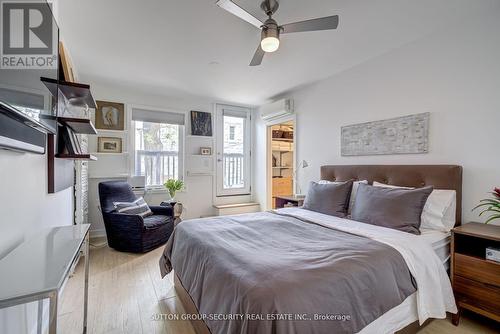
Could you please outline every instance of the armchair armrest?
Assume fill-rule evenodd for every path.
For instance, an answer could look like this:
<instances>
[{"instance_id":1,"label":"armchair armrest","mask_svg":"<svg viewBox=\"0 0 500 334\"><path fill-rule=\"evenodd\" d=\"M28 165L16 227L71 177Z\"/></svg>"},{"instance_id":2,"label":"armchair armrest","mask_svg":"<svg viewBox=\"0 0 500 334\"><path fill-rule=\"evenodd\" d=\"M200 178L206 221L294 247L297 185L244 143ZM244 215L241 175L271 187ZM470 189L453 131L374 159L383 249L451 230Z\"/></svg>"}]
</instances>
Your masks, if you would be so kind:
<instances>
[{"instance_id":1,"label":"armchair armrest","mask_svg":"<svg viewBox=\"0 0 500 334\"><path fill-rule=\"evenodd\" d=\"M109 225L118 230L127 229L127 230L132 229L142 230L144 227L144 221L142 217L138 215L121 214L121 213L112 212L110 213L105 213L104 216L105 223Z\"/></svg>"},{"instance_id":2,"label":"armchair armrest","mask_svg":"<svg viewBox=\"0 0 500 334\"><path fill-rule=\"evenodd\" d=\"M151 211L156 215L163 215L171 217L175 216L174 215L174 211L172 206L170 205L166 205L168 206L150 206Z\"/></svg>"}]
</instances>

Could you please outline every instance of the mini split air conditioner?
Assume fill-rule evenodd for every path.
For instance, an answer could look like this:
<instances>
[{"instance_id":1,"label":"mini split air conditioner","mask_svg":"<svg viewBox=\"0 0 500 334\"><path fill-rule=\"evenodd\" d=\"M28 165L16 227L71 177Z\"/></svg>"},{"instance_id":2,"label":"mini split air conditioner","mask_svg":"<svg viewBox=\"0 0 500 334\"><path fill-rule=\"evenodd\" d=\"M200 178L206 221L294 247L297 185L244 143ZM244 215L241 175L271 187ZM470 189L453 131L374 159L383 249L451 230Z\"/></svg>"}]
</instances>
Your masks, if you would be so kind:
<instances>
[{"instance_id":1,"label":"mini split air conditioner","mask_svg":"<svg viewBox=\"0 0 500 334\"><path fill-rule=\"evenodd\" d=\"M260 106L261 118L267 121L275 119L293 114L294 110L294 105L292 99L282 99L270 104L265 105L261 107Z\"/></svg>"}]
</instances>

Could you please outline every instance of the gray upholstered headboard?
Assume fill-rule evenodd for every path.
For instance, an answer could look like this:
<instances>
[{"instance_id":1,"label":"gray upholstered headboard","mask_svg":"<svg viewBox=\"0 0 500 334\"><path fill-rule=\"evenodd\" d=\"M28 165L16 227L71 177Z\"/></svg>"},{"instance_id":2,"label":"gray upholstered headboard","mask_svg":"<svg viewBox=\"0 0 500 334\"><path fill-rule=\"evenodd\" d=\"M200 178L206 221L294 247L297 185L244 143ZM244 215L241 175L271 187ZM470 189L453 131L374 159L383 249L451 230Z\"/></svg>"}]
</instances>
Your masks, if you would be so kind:
<instances>
[{"instance_id":1,"label":"gray upholstered headboard","mask_svg":"<svg viewBox=\"0 0 500 334\"><path fill-rule=\"evenodd\" d=\"M333 181L360 180L368 180L371 185L375 181L382 183L410 187L420 187L428 185L433 185L435 189L442 189L455 190L457 195L456 220L456 226L461 225L462 207L462 167L455 165L327 165L321 167L321 179Z\"/></svg>"}]
</instances>

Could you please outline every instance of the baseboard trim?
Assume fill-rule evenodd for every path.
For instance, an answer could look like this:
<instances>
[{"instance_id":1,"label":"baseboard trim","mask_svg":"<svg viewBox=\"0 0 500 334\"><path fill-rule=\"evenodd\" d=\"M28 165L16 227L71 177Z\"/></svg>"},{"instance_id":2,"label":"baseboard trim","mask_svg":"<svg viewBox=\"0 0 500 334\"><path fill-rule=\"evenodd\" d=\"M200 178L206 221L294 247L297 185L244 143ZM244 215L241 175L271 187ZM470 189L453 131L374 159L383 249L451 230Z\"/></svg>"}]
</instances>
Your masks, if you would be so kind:
<instances>
[{"instance_id":1,"label":"baseboard trim","mask_svg":"<svg viewBox=\"0 0 500 334\"><path fill-rule=\"evenodd\" d=\"M104 228L102 229L98 229L90 230L89 233L89 237L91 238L106 237L106 232Z\"/></svg>"}]
</instances>

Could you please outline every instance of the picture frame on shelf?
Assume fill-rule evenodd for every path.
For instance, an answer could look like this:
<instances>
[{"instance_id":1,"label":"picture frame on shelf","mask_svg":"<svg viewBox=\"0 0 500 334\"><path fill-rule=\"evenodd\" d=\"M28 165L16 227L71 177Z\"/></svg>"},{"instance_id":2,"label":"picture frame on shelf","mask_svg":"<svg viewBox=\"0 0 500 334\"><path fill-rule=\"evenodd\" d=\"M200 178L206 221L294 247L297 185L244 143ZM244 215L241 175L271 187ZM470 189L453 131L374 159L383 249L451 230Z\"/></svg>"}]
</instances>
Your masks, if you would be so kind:
<instances>
[{"instance_id":1,"label":"picture frame on shelf","mask_svg":"<svg viewBox=\"0 0 500 334\"><path fill-rule=\"evenodd\" d=\"M207 156L212 155L212 148L210 147L201 147L200 150L200 154L203 155Z\"/></svg>"},{"instance_id":2,"label":"picture frame on shelf","mask_svg":"<svg viewBox=\"0 0 500 334\"><path fill-rule=\"evenodd\" d=\"M67 82L75 82L75 78L73 68L73 66L68 53L62 41L59 41L59 52L62 68L64 79Z\"/></svg>"},{"instance_id":3,"label":"picture frame on shelf","mask_svg":"<svg viewBox=\"0 0 500 334\"><path fill-rule=\"evenodd\" d=\"M108 130L123 131L125 122L125 107L123 103L112 102L104 101L96 101L97 105L95 116L95 125L96 129L104 130Z\"/></svg>"},{"instance_id":4,"label":"picture frame on shelf","mask_svg":"<svg viewBox=\"0 0 500 334\"><path fill-rule=\"evenodd\" d=\"M191 135L196 136L201 136L212 137L212 117L211 113L207 112L195 111L191 111Z\"/></svg>"},{"instance_id":5,"label":"picture frame on shelf","mask_svg":"<svg viewBox=\"0 0 500 334\"><path fill-rule=\"evenodd\" d=\"M122 138L114 137L98 137L98 152L101 153L122 153Z\"/></svg>"}]
</instances>

